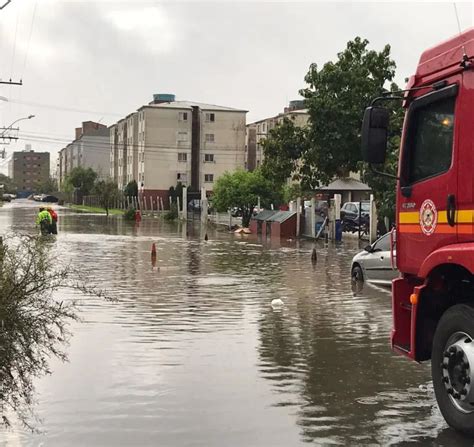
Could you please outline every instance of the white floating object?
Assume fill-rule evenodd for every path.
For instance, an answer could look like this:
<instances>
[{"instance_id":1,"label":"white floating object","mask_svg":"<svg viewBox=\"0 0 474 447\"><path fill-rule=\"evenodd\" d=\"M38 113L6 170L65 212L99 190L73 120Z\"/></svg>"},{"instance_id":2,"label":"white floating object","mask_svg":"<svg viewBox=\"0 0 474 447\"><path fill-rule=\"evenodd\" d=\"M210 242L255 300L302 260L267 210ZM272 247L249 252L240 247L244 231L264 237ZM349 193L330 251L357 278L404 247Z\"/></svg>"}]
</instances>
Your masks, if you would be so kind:
<instances>
[{"instance_id":1,"label":"white floating object","mask_svg":"<svg viewBox=\"0 0 474 447\"><path fill-rule=\"evenodd\" d=\"M274 309L280 309L284 304L282 300L278 298L277 299L273 299L271 302L271 307Z\"/></svg>"}]
</instances>

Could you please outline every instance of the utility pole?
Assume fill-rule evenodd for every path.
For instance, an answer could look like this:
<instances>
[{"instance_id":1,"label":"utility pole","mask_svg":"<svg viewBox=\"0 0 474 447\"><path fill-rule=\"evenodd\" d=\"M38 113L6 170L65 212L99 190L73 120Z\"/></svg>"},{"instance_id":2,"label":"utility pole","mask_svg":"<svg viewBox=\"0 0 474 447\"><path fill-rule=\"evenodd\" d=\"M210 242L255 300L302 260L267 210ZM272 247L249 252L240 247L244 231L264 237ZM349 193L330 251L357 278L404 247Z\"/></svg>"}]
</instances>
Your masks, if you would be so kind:
<instances>
[{"instance_id":1,"label":"utility pole","mask_svg":"<svg viewBox=\"0 0 474 447\"><path fill-rule=\"evenodd\" d=\"M10 79L9 81L4 81L0 80L0 84L14 85L18 85L22 86L23 84L21 78L19 82L14 82Z\"/></svg>"},{"instance_id":2,"label":"utility pole","mask_svg":"<svg viewBox=\"0 0 474 447\"><path fill-rule=\"evenodd\" d=\"M19 131L19 128L5 127L0 127L0 140L7 140L11 141L12 140L18 140L18 137L13 136L5 135L6 132L10 130L15 131ZM1 143L5 143L5 141L4 141Z\"/></svg>"}]
</instances>

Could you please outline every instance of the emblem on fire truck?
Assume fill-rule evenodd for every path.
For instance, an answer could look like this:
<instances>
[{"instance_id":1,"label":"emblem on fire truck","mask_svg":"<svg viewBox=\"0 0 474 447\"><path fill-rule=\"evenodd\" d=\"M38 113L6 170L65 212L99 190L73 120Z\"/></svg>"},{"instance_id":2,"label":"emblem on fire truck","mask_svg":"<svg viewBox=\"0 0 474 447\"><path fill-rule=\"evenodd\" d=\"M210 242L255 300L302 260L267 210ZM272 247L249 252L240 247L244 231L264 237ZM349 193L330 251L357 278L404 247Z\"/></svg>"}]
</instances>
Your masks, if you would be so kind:
<instances>
[{"instance_id":1,"label":"emblem on fire truck","mask_svg":"<svg viewBox=\"0 0 474 447\"><path fill-rule=\"evenodd\" d=\"M430 235L434 233L437 223L437 210L435 205L432 200L426 199L422 204L420 210L420 224L422 232L426 235Z\"/></svg>"}]
</instances>

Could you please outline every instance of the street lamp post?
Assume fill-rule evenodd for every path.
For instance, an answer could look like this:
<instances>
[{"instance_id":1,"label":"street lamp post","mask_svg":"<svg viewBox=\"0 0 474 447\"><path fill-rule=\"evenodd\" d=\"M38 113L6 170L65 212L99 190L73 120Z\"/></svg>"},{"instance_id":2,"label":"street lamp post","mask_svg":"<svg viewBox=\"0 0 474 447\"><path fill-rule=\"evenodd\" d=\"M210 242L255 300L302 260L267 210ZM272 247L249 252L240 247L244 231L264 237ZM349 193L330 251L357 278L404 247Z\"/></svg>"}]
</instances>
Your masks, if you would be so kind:
<instances>
[{"instance_id":1,"label":"street lamp post","mask_svg":"<svg viewBox=\"0 0 474 447\"><path fill-rule=\"evenodd\" d=\"M2 138L6 132L12 128L14 124L15 124L20 121L25 120L31 119L35 117L35 115L29 115L29 116L21 118L20 118L16 120L3 130L4 131L0 134L0 138Z\"/></svg>"}]
</instances>

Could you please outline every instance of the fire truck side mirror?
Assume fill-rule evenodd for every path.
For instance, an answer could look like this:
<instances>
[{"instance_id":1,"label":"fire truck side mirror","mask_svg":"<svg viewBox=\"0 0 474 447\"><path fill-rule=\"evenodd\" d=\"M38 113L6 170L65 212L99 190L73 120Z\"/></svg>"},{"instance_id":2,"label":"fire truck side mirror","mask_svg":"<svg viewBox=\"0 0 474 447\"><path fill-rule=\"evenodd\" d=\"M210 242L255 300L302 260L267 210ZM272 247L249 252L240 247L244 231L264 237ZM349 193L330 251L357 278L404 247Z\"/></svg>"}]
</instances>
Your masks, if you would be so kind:
<instances>
[{"instance_id":1,"label":"fire truck side mirror","mask_svg":"<svg viewBox=\"0 0 474 447\"><path fill-rule=\"evenodd\" d=\"M361 138L362 159L371 164L382 164L385 162L387 143L387 139L389 120L389 113L387 109L380 107L373 106L366 108L363 120Z\"/></svg>"}]
</instances>

